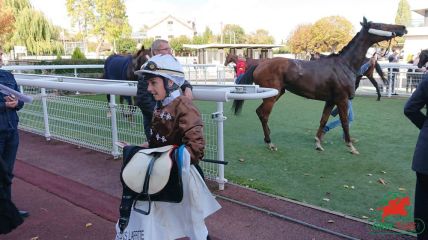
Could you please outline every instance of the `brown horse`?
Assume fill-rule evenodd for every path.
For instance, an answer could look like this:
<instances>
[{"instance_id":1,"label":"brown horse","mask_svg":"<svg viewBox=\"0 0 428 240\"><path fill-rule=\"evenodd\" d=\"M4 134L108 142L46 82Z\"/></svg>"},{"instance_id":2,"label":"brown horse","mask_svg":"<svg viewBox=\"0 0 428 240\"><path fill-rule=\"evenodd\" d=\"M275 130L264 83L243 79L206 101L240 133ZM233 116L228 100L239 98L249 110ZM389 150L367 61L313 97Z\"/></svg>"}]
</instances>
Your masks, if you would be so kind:
<instances>
[{"instance_id":1,"label":"brown horse","mask_svg":"<svg viewBox=\"0 0 428 240\"><path fill-rule=\"evenodd\" d=\"M118 80L125 80L136 81L138 80L138 76L134 74L135 71L140 69L143 64L150 58L151 54L151 49L145 49L143 45L140 50L134 54L128 54L124 55L116 54L111 55L105 60L104 66L103 79ZM135 101L129 96L120 96L119 99L120 104L124 104L124 100L127 100L129 106L134 105ZM123 114L129 118L133 117L132 116L132 112L130 107L128 107L128 111ZM107 95L107 99L110 104L110 95Z\"/></svg>"},{"instance_id":2,"label":"brown horse","mask_svg":"<svg viewBox=\"0 0 428 240\"><path fill-rule=\"evenodd\" d=\"M387 85L388 81L385 77L381 67L380 66L375 55L376 53L371 57L373 58L366 58L364 59L364 63L361 67L357 74L355 85L355 90L357 90L359 86L359 84L363 76L366 76L370 81L372 83L376 90L377 96L377 101L380 101L381 95L379 87L377 81L375 80L373 75L375 70L381 78L382 79L384 84ZM328 56L329 55L318 54L319 58L327 58ZM312 53L311 56L310 60L317 60L317 59Z\"/></svg>"},{"instance_id":3,"label":"brown horse","mask_svg":"<svg viewBox=\"0 0 428 240\"><path fill-rule=\"evenodd\" d=\"M256 112L261 122L264 132L264 140L268 145L269 149L276 150L275 145L271 142L268 124L269 116L275 103L287 90L298 95L311 99L325 101L325 104L319 127L315 137L317 150L324 150L321 145L323 134L322 130L326 123L335 104L338 108L340 118L345 136L345 141L351 152L358 155L357 149L352 144L349 132L348 115L348 99L354 98L355 88L355 81L358 71L363 63L367 49L375 43L391 39L397 36L403 36L407 31L405 26L369 22L364 18L361 24L362 28L347 45L338 53L317 61L307 61L283 58L275 58L266 60L247 70L241 81L242 84L250 84L254 83L264 87L277 89L280 93L275 97L264 99L262 104L257 108ZM234 102L235 114L239 112L242 107L243 100L237 100Z\"/></svg>"}]
</instances>

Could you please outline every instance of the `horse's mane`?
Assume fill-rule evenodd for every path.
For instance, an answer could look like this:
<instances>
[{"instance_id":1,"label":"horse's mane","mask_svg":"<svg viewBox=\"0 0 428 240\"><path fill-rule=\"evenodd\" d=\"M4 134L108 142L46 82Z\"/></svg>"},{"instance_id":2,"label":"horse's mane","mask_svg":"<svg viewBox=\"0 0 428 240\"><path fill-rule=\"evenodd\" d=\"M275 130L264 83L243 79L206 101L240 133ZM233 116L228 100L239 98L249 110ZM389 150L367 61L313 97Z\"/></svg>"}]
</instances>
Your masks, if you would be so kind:
<instances>
[{"instance_id":1,"label":"horse's mane","mask_svg":"<svg viewBox=\"0 0 428 240\"><path fill-rule=\"evenodd\" d=\"M327 56L328 57L336 57L340 55L344 52L349 48L350 48L351 44L352 46L353 44L357 39L361 31L357 33L348 44L344 47L337 53L333 53Z\"/></svg>"}]
</instances>

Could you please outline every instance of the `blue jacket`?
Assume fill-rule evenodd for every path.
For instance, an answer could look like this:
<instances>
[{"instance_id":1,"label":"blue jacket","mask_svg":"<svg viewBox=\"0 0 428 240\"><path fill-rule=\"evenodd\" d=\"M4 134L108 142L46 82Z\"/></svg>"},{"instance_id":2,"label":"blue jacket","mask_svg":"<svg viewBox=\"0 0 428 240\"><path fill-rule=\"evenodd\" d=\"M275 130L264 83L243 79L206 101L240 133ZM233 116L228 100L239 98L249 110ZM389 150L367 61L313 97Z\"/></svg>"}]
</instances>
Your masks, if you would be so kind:
<instances>
[{"instance_id":1,"label":"blue jacket","mask_svg":"<svg viewBox=\"0 0 428 240\"><path fill-rule=\"evenodd\" d=\"M414 171L425 174L428 174L428 123L427 112L426 108L428 104L428 74L424 74L421 82L415 91L409 99L406 104L404 108L404 113L420 131L413 157L412 168Z\"/></svg>"},{"instance_id":2,"label":"blue jacket","mask_svg":"<svg viewBox=\"0 0 428 240\"><path fill-rule=\"evenodd\" d=\"M0 132L8 131L12 130L17 129L18 124L19 120L17 113L23 106L25 103L19 100L17 105L15 109L6 108L4 96L5 98L7 95L0 92ZM0 84L4 85L19 92L18 86L14 77L10 72L0 69Z\"/></svg>"}]
</instances>

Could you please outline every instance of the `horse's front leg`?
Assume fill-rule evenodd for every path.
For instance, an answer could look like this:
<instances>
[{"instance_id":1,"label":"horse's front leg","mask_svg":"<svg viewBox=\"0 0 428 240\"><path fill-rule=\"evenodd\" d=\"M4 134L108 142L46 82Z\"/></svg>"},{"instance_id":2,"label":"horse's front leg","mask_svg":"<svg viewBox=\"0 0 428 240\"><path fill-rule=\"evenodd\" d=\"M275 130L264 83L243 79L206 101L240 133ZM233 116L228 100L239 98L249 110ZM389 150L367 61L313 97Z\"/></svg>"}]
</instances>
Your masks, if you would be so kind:
<instances>
[{"instance_id":1,"label":"horse's front leg","mask_svg":"<svg viewBox=\"0 0 428 240\"><path fill-rule=\"evenodd\" d=\"M339 103L338 106L339 114L344 134L345 143L349 148L350 152L353 154L359 154L358 150L354 147L352 142L351 139L349 131L349 120L348 116L351 115L352 118L353 112L351 100L347 100Z\"/></svg>"},{"instance_id":2,"label":"horse's front leg","mask_svg":"<svg viewBox=\"0 0 428 240\"><path fill-rule=\"evenodd\" d=\"M323 130L328 120L334 106L334 103L330 102L326 102L324 107L322 116L320 121L320 125L316 134L315 139L316 150L323 151L324 151L323 147L322 147L321 143L323 139L324 134L325 134Z\"/></svg>"},{"instance_id":3,"label":"horse's front leg","mask_svg":"<svg viewBox=\"0 0 428 240\"><path fill-rule=\"evenodd\" d=\"M378 84L374 78L372 77L368 77L368 78L375 88L377 93L378 99L377 97L377 101L380 101L381 95Z\"/></svg>"},{"instance_id":4,"label":"horse's front leg","mask_svg":"<svg viewBox=\"0 0 428 240\"><path fill-rule=\"evenodd\" d=\"M277 147L272 143L271 144L270 134L270 130L268 124L269 116L272 110L273 106L275 102L275 97L270 97L272 98L263 99L263 101L261 105L256 109L256 112L261 122L264 133L264 140L267 145L268 148L273 151L277 151Z\"/></svg>"}]
</instances>

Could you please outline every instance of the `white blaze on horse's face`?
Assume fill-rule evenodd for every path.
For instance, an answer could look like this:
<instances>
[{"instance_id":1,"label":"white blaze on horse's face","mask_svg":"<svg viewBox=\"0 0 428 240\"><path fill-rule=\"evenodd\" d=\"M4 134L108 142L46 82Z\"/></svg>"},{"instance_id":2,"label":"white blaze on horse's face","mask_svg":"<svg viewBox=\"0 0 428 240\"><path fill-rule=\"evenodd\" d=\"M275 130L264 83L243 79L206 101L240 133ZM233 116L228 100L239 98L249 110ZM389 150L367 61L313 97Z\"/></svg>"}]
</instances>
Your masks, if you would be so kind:
<instances>
[{"instance_id":1,"label":"white blaze on horse's face","mask_svg":"<svg viewBox=\"0 0 428 240\"><path fill-rule=\"evenodd\" d=\"M166 91L164 86L164 82L162 78L160 77L153 77L149 79L148 80L148 91L152 94L156 101L160 101L166 98Z\"/></svg>"}]
</instances>

